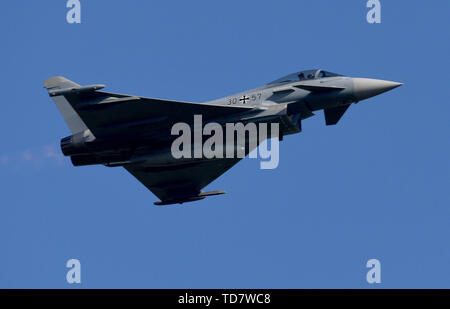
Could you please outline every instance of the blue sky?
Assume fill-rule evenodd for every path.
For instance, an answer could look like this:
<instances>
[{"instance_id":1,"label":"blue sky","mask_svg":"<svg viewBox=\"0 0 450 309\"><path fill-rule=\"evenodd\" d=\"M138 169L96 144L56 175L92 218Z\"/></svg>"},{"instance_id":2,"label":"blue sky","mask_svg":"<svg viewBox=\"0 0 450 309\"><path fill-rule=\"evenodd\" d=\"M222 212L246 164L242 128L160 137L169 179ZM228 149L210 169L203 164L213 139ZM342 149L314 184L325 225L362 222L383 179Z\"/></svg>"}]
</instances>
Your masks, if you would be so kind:
<instances>
[{"instance_id":1,"label":"blue sky","mask_svg":"<svg viewBox=\"0 0 450 309\"><path fill-rule=\"evenodd\" d=\"M449 123L450 107L448 91L450 42L448 32L450 3L446 1L382 1L382 23L374 26L366 22L366 1L196 1L82 1L82 25L71 25L66 22L66 1L17 1L3 2L0 14L0 82L2 93L0 120L0 253L0 288L420 288L450 288L450 204ZM229 194L182 206L162 208L153 206L156 197L121 168L111 169L100 166L73 168L68 159L59 155L59 139L71 134L43 87L42 81L54 75L62 75L82 84L107 84L107 91L190 101L206 101L256 87L288 73L311 68L321 68L350 76L386 79L406 83L403 87L351 107L337 127L325 127L322 114L304 122L304 133L287 137L280 145L280 166L274 170L259 170L259 161L246 159L209 186L211 190L225 190ZM82 285L75 286L66 283L66 260L78 258L82 266ZM382 266L382 284L374 286L366 282L366 261L379 258Z\"/></svg>"}]
</instances>

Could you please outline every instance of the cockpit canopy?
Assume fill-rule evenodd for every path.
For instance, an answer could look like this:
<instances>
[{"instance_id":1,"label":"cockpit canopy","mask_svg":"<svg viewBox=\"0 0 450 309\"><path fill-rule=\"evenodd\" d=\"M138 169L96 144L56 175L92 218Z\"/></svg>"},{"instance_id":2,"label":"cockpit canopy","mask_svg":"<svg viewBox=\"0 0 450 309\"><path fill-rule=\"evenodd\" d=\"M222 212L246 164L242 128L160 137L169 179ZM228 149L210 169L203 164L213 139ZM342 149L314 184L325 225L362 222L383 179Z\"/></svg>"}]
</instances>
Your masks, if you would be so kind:
<instances>
[{"instance_id":1,"label":"cockpit canopy","mask_svg":"<svg viewBox=\"0 0 450 309\"><path fill-rule=\"evenodd\" d=\"M285 76L269 83L270 84L275 84L288 82L292 82L306 80L320 79L323 78L330 77L343 76L338 74L322 70L304 70L306 71L302 71Z\"/></svg>"}]
</instances>

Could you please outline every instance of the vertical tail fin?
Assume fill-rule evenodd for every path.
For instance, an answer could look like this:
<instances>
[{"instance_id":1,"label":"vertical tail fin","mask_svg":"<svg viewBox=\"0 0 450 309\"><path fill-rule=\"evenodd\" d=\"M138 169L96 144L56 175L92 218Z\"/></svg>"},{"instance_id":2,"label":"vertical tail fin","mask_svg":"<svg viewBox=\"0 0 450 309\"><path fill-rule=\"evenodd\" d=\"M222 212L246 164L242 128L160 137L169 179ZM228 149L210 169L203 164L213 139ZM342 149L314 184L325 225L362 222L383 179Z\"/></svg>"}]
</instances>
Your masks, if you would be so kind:
<instances>
[{"instance_id":1,"label":"vertical tail fin","mask_svg":"<svg viewBox=\"0 0 450 309\"><path fill-rule=\"evenodd\" d=\"M79 133L84 131L88 129L86 125L72 107L69 102L64 95L58 95L54 96L51 96L59 110L72 133L73 134ZM56 76L44 81L44 86L48 91L49 93L56 90L60 90L80 87L80 85L69 80L63 77Z\"/></svg>"}]
</instances>

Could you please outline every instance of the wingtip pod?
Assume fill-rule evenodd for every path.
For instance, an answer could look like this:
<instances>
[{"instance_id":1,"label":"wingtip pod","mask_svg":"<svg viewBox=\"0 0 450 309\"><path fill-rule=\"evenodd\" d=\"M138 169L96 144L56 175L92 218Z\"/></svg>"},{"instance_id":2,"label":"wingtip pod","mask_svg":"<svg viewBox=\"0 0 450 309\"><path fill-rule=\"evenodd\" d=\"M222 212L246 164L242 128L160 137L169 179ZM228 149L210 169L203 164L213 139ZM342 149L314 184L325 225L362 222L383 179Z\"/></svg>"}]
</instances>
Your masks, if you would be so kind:
<instances>
[{"instance_id":1,"label":"wingtip pod","mask_svg":"<svg viewBox=\"0 0 450 309\"><path fill-rule=\"evenodd\" d=\"M189 202L192 202L205 199L205 198L210 196L226 194L226 192L222 191L211 191L207 192L202 192L197 195L186 197L175 199L160 201L155 202L154 205L159 206L163 206L175 204L181 204Z\"/></svg>"},{"instance_id":2,"label":"wingtip pod","mask_svg":"<svg viewBox=\"0 0 450 309\"><path fill-rule=\"evenodd\" d=\"M51 96L68 95L66 94L77 93L90 92L98 90L105 88L105 85L99 85L93 85L78 87L69 88L67 89L49 90L49 95Z\"/></svg>"}]
</instances>

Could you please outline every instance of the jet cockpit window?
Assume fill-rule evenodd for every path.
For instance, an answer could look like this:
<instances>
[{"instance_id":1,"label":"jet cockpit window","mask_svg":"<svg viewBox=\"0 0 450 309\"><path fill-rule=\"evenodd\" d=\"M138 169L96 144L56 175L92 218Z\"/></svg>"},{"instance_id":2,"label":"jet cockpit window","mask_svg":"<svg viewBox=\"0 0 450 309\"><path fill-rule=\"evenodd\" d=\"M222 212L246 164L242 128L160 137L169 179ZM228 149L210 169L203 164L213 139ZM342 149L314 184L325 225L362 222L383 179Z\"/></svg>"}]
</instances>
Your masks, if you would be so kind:
<instances>
[{"instance_id":1,"label":"jet cockpit window","mask_svg":"<svg viewBox=\"0 0 450 309\"><path fill-rule=\"evenodd\" d=\"M307 80L318 79L322 78L331 77L341 76L341 75L321 70L307 70L285 76L270 83L268 84L274 84L291 82Z\"/></svg>"},{"instance_id":2,"label":"jet cockpit window","mask_svg":"<svg viewBox=\"0 0 450 309\"><path fill-rule=\"evenodd\" d=\"M319 69L316 73L316 78L319 78L332 77L343 76L335 73L334 73L326 71L320 70Z\"/></svg>"}]
</instances>

